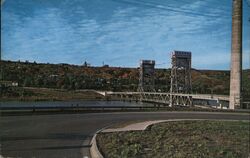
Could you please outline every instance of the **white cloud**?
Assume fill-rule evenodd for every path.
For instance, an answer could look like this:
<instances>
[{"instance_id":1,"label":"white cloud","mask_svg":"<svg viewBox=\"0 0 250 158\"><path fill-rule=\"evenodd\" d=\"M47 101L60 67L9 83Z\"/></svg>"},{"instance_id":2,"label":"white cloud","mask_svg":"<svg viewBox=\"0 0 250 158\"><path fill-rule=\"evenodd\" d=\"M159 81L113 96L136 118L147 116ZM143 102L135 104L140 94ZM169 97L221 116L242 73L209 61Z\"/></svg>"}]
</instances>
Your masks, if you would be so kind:
<instances>
[{"instance_id":1,"label":"white cloud","mask_svg":"<svg viewBox=\"0 0 250 158\"><path fill-rule=\"evenodd\" d=\"M227 69L230 61L230 49L231 25L230 20L223 17L210 18L212 16L206 16L182 13L183 12L171 12L164 4L146 3L147 7L143 7L141 5L127 5L130 7L124 7L120 6L113 10L111 16L101 19L101 14L97 19L94 15L85 13L84 6L74 10L71 14L70 18L61 13L65 10L56 9L46 10L42 13L36 12L33 17L28 18L24 21L20 21L15 15L9 16L12 20L11 24L19 25L12 30L10 36L5 33L4 37L8 39L8 45L4 45L4 50L9 53L4 55L4 58L9 59L19 58L55 62L66 62L79 64L86 59L93 64L98 65L104 61L116 66L124 65L129 66L138 66L139 59L155 59L157 63L170 63L170 58L169 53L173 50L187 50L193 52L193 64L195 68L206 68ZM198 12L203 9L205 15L210 15L214 16L221 13L218 7L204 9L208 5L209 1L194 1L194 3L189 3L176 9L192 12ZM76 22L71 20L75 17L79 18ZM216 60L212 59L216 56ZM153 5L155 7L149 8Z\"/></svg>"}]
</instances>

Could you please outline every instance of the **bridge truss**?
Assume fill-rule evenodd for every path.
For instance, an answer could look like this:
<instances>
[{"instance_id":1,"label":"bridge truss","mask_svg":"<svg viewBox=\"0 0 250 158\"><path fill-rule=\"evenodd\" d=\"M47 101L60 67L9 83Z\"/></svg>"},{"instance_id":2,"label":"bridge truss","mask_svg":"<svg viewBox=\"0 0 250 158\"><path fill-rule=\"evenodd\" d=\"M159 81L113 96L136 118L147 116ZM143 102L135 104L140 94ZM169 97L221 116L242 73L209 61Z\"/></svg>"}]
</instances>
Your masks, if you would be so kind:
<instances>
[{"instance_id":1,"label":"bridge truss","mask_svg":"<svg viewBox=\"0 0 250 158\"><path fill-rule=\"evenodd\" d=\"M138 92L105 92L104 94L100 93L101 94L111 98L132 101L140 101L147 102L158 103L170 106L193 106L194 100L201 100L205 102L209 102L211 100L217 101L219 103L228 102L229 98L224 96L206 95L195 94L191 94L192 89L191 82L191 52L175 51L172 54L172 61L171 80L171 84L170 93L161 93L155 91L155 60L142 60L140 63L139 79Z\"/></svg>"},{"instance_id":2,"label":"bridge truss","mask_svg":"<svg viewBox=\"0 0 250 158\"><path fill-rule=\"evenodd\" d=\"M141 94L142 92L104 92L106 93L101 92L98 94L101 94L107 97L111 97L115 99L130 101L140 101L147 102L158 103L166 105L169 105L170 103L170 99L173 98L172 100L173 105L178 106L189 106L193 105L194 101L197 100L202 100L206 102L211 101L217 101L217 103L222 104L228 103L229 102L229 98L228 96L218 95L198 94L191 94L173 93L169 93L149 92L143 92L144 98L141 98ZM224 106L222 105L221 105L219 106Z\"/></svg>"}]
</instances>

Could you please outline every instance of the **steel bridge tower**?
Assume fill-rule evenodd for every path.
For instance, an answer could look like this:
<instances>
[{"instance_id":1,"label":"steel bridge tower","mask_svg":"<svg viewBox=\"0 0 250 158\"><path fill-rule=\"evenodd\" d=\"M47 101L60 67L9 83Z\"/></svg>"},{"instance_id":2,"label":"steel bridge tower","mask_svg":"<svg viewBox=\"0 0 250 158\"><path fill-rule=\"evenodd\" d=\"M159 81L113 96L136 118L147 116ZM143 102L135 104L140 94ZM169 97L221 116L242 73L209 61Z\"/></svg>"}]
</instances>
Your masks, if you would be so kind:
<instances>
[{"instance_id":1,"label":"steel bridge tower","mask_svg":"<svg viewBox=\"0 0 250 158\"><path fill-rule=\"evenodd\" d=\"M173 51L172 54L172 60L171 79L171 83L170 94L179 93L183 93L187 94L191 93L192 89L191 80L191 52L181 51ZM173 98L171 95L170 100L170 106L175 105L173 104L178 104L179 102L178 98Z\"/></svg>"},{"instance_id":2,"label":"steel bridge tower","mask_svg":"<svg viewBox=\"0 0 250 158\"><path fill-rule=\"evenodd\" d=\"M191 93L192 88L191 83L191 52L178 51L174 51L173 53L172 51L172 61L171 80L171 87L170 92L173 93L184 93L186 94Z\"/></svg>"},{"instance_id":3,"label":"steel bridge tower","mask_svg":"<svg viewBox=\"0 0 250 158\"><path fill-rule=\"evenodd\" d=\"M140 63L139 76L139 80L138 91L141 92L155 92L155 61L153 60L141 60Z\"/></svg>"}]
</instances>

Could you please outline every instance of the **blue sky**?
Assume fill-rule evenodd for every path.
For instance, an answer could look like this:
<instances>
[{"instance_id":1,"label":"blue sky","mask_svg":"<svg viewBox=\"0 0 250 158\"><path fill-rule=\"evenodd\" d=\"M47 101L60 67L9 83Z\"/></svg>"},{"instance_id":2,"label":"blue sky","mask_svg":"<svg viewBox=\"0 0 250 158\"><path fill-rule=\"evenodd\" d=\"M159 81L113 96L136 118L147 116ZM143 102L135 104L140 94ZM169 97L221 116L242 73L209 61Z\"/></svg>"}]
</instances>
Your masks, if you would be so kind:
<instances>
[{"instance_id":1,"label":"blue sky","mask_svg":"<svg viewBox=\"0 0 250 158\"><path fill-rule=\"evenodd\" d=\"M199 69L230 69L231 37L231 0L136 0L25 0L5 0L2 7L1 46L2 58L5 60L19 60L23 61L27 60L45 63L68 63L81 65L85 60L95 66L100 66L104 63L112 66L129 67L138 67L140 59L151 59L156 60L157 67L165 68L170 67L171 51L176 50L192 51L192 67ZM243 68L249 68L250 34L248 18L250 17L250 9L247 5L246 0L244 0L243 43Z\"/></svg>"}]
</instances>

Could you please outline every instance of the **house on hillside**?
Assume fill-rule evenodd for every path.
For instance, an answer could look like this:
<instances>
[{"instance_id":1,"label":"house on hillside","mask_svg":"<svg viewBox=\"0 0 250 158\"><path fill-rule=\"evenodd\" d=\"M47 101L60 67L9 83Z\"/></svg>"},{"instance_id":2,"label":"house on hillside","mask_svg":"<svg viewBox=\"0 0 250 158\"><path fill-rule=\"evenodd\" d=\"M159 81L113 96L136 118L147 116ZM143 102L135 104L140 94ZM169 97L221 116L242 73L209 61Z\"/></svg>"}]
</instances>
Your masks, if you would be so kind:
<instances>
[{"instance_id":1,"label":"house on hillside","mask_svg":"<svg viewBox=\"0 0 250 158\"><path fill-rule=\"evenodd\" d=\"M18 83L17 82L9 81L0 81L0 87L17 87L18 85Z\"/></svg>"}]
</instances>

